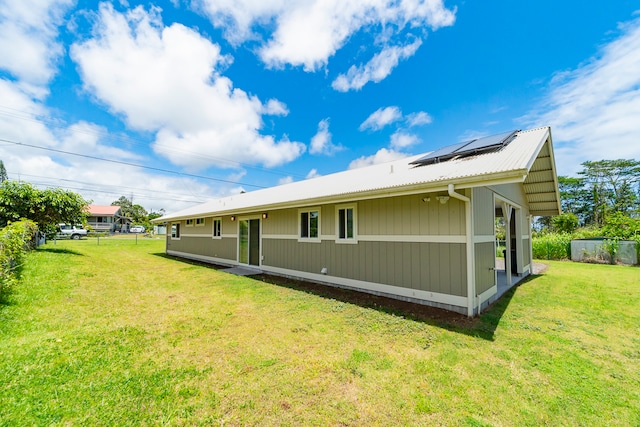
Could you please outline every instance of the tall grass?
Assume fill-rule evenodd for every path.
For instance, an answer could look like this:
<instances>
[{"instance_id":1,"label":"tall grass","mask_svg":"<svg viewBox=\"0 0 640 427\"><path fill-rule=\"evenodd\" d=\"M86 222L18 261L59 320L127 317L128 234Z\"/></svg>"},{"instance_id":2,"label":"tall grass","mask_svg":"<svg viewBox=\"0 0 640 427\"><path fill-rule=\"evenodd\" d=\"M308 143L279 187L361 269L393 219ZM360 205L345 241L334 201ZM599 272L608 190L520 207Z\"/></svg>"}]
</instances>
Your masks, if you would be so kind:
<instances>
[{"instance_id":1,"label":"tall grass","mask_svg":"<svg viewBox=\"0 0 640 427\"><path fill-rule=\"evenodd\" d=\"M534 259L556 260L565 260L571 258L571 241L574 235L562 233L550 233L533 238L532 242L533 256Z\"/></svg>"}]
</instances>

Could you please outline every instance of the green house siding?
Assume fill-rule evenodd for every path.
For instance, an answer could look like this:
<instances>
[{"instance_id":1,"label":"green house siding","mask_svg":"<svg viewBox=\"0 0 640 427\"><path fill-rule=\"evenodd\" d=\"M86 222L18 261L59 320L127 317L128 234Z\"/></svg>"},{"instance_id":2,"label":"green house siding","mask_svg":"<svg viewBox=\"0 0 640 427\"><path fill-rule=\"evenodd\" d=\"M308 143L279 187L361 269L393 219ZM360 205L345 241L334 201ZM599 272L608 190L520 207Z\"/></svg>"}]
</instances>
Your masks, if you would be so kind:
<instances>
[{"instance_id":1,"label":"green house siding","mask_svg":"<svg viewBox=\"0 0 640 427\"><path fill-rule=\"evenodd\" d=\"M297 271L320 273L323 268L327 268L328 281L331 276L441 293L459 296L466 296L466 256L465 245L460 243L375 242L371 241L361 241L356 244L340 244L333 241L324 241L320 243L301 243L292 239L263 239L262 247L263 265Z\"/></svg>"},{"instance_id":2,"label":"green house siding","mask_svg":"<svg viewBox=\"0 0 640 427\"><path fill-rule=\"evenodd\" d=\"M487 243L477 243L474 245L475 249L475 270L476 292L479 296L481 294L495 285L495 272L493 269L495 265L495 247L493 242Z\"/></svg>"},{"instance_id":3,"label":"green house siding","mask_svg":"<svg viewBox=\"0 0 640 427\"><path fill-rule=\"evenodd\" d=\"M358 211L358 235L465 235L464 203L456 199L451 199L444 205L435 199L435 195L442 195L446 193L435 193L394 197L360 201L357 203ZM430 197L430 201L422 201L426 197Z\"/></svg>"},{"instance_id":4,"label":"green house siding","mask_svg":"<svg viewBox=\"0 0 640 427\"><path fill-rule=\"evenodd\" d=\"M212 239L211 237L198 237L183 235L179 240L171 239L170 235L167 239L167 251L180 252L197 255L222 259L231 261L235 261L237 257L237 238Z\"/></svg>"},{"instance_id":5,"label":"green house siding","mask_svg":"<svg viewBox=\"0 0 640 427\"><path fill-rule=\"evenodd\" d=\"M495 204L493 194L493 192L483 187L473 189L473 209L474 235L479 236L483 236L494 235L495 231L495 222L494 218Z\"/></svg>"}]
</instances>

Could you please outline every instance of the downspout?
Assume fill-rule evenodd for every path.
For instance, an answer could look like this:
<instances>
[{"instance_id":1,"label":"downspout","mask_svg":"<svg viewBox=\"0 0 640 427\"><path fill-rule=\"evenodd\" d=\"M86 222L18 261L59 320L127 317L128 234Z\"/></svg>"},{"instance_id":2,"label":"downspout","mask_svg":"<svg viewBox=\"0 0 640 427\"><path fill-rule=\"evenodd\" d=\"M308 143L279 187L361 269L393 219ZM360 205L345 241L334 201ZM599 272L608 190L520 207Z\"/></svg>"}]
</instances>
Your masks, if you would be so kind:
<instances>
[{"instance_id":1,"label":"downspout","mask_svg":"<svg viewBox=\"0 0 640 427\"><path fill-rule=\"evenodd\" d=\"M466 246L467 268L467 283L468 317L473 317L474 313L475 289L475 277L473 269L473 259L474 255L473 248L472 213L471 206L471 199L459 193L455 192L453 184L448 184L448 193L450 197L460 200L465 202L466 234Z\"/></svg>"}]
</instances>

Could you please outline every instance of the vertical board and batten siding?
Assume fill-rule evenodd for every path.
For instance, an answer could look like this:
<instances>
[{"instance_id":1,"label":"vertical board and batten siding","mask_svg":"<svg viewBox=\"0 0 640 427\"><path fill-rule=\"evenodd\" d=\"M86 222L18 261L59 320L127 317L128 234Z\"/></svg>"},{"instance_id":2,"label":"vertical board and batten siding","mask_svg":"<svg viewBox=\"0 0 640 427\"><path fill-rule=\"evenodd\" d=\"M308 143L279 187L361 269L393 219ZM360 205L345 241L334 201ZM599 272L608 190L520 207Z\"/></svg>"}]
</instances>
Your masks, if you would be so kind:
<instances>
[{"instance_id":1,"label":"vertical board and batten siding","mask_svg":"<svg viewBox=\"0 0 640 427\"><path fill-rule=\"evenodd\" d=\"M422 198L428 195L420 195L393 197L360 201L358 203L358 235L432 235L436 236L449 235L464 236L465 232L464 203L459 200L451 198L445 205L435 199L435 194L431 194L429 202L423 202Z\"/></svg>"},{"instance_id":2,"label":"vertical board and batten siding","mask_svg":"<svg viewBox=\"0 0 640 427\"><path fill-rule=\"evenodd\" d=\"M491 235L495 236L495 205L493 196L493 192L485 187L473 188L473 209L474 231L474 236L487 236Z\"/></svg>"},{"instance_id":3,"label":"vertical board and batten siding","mask_svg":"<svg viewBox=\"0 0 640 427\"><path fill-rule=\"evenodd\" d=\"M531 249L530 251L531 245L531 240L527 238L528 239L523 239L523 246L524 250L522 251L523 257L523 266L530 265L532 261L531 258Z\"/></svg>"},{"instance_id":4,"label":"vertical board and batten siding","mask_svg":"<svg viewBox=\"0 0 640 427\"><path fill-rule=\"evenodd\" d=\"M416 195L367 200L351 203L356 209L356 216L358 243L352 244L335 242L336 226L336 204L329 204L320 206L320 226L321 242L298 242L298 209L270 210L268 219L263 221L262 265L285 269L319 274L322 268L327 268L329 281L331 276L466 297L466 252L464 243L421 242L403 241L402 236L439 236L465 236L464 202L451 198L445 205L438 202L432 194L430 202L422 202L423 195Z\"/></svg>"},{"instance_id":5,"label":"vertical board and batten siding","mask_svg":"<svg viewBox=\"0 0 640 427\"><path fill-rule=\"evenodd\" d=\"M320 243L299 243L293 240L277 239L263 239L262 247L263 253L263 265L292 270L319 274L322 268L327 268L328 275L351 279L460 296L466 296L466 253L465 244L401 242L375 242L361 241L356 244L337 244L331 241L324 241Z\"/></svg>"},{"instance_id":6,"label":"vertical board and batten siding","mask_svg":"<svg viewBox=\"0 0 640 427\"><path fill-rule=\"evenodd\" d=\"M486 243L474 243L475 255L475 269L476 291L478 296L495 285L495 272L491 268L495 266L495 247L493 242Z\"/></svg>"},{"instance_id":7,"label":"vertical board and batten siding","mask_svg":"<svg viewBox=\"0 0 640 427\"><path fill-rule=\"evenodd\" d=\"M234 262L237 258L237 237L224 237L221 239L213 239L212 236L213 217L206 217L204 226L186 226L186 220L179 221L180 225L180 239L172 239L171 234L171 222L168 226L168 230L166 238L167 247L167 251L171 251L184 253L227 260ZM230 217L223 217L222 222L221 231L223 235L237 235L237 223L230 221Z\"/></svg>"},{"instance_id":8,"label":"vertical board and batten siding","mask_svg":"<svg viewBox=\"0 0 640 427\"><path fill-rule=\"evenodd\" d=\"M263 238L272 235L285 235L292 236L297 238L298 230L298 209L281 209L283 210L270 211L266 220L262 221L262 234Z\"/></svg>"}]
</instances>

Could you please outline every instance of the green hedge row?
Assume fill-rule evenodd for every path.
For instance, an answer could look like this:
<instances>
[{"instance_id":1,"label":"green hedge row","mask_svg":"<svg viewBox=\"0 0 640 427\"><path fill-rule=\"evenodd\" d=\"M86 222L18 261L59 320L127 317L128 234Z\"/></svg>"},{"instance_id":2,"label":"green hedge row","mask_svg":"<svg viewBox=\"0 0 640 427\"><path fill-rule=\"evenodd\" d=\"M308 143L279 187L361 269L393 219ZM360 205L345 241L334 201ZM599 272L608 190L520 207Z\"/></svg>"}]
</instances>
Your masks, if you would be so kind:
<instances>
[{"instance_id":1,"label":"green hedge row","mask_svg":"<svg viewBox=\"0 0 640 427\"><path fill-rule=\"evenodd\" d=\"M25 255L34 245L34 237L38 228L34 222L27 220L22 220L8 225L0 230L0 299L6 290L14 284L17 279L18 274L22 266Z\"/></svg>"}]
</instances>

